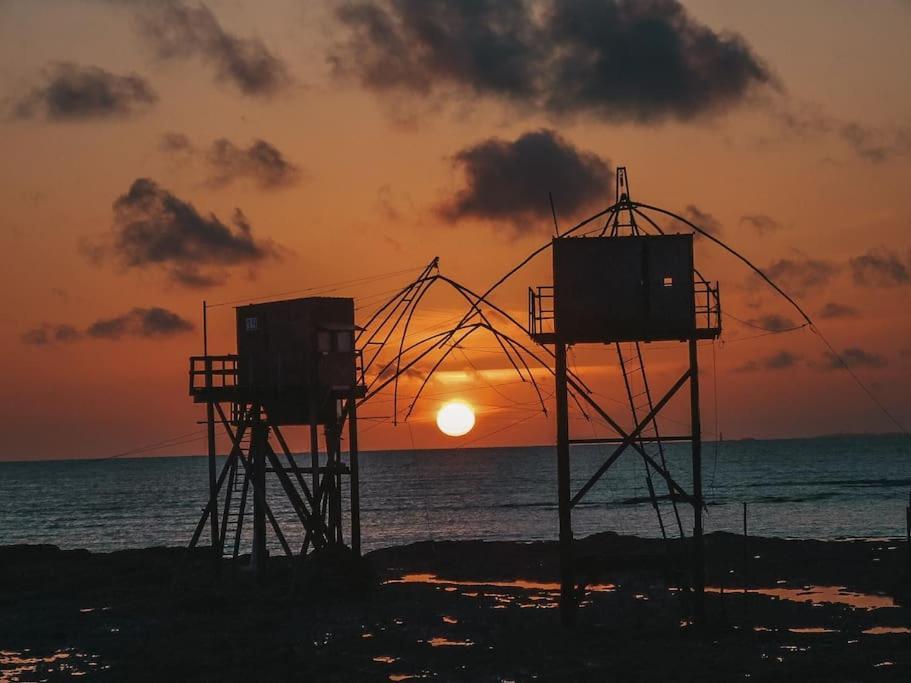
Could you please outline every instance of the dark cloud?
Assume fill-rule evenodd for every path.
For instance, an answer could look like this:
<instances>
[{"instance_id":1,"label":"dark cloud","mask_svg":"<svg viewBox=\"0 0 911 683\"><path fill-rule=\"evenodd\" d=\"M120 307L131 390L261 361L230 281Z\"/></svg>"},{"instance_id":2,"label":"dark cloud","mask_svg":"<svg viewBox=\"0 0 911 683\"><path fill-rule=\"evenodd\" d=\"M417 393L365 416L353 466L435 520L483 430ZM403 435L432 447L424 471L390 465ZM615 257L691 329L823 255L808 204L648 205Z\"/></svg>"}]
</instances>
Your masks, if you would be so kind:
<instances>
[{"instance_id":1,"label":"dark cloud","mask_svg":"<svg viewBox=\"0 0 911 683\"><path fill-rule=\"evenodd\" d=\"M791 368L798 364L802 357L786 350L782 350L770 356L763 358L749 361L735 370L739 372L747 372L765 370L779 370Z\"/></svg>"},{"instance_id":2,"label":"dark cloud","mask_svg":"<svg viewBox=\"0 0 911 683\"><path fill-rule=\"evenodd\" d=\"M694 204L688 204L683 212L683 216L698 227L702 229L711 236L719 236L723 231L722 225L718 219L710 213L702 210Z\"/></svg>"},{"instance_id":3,"label":"dark cloud","mask_svg":"<svg viewBox=\"0 0 911 683\"><path fill-rule=\"evenodd\" d=\"M111 253L125 268L159 267L166 270L174 281L187 286L207 286L223 280L221 274L203 270L208 267L223 267L245 264L253 264L278 253L273 244L254 239L251 225L239 209L235 211L231 228L213 214L202 216L192 204L177 197L148 178L140 178L133 183L128 192L115 200L113 233L108 243L90 243L85 250L96 262Z\"/></svg>"},{"instance_id":4,"label":"dark cloud","mask_svg":"<svg viewBox=\"0 0 911 683\"><path fill-rule=\"evenodd\" d=\"M272 53L260 39L239 37L225 30L211 10L204 3L191 7L178 0L157 0L145 2L137 2L133 5L137 11L138 34L153 47L158 57L164 60L186 59L196 57L214 66L217 80L230 83L247 96L271 96L286 88L292 82L286 63Z\"/></svg>"},{"instance_id":5,"label":"dark cloud","mask_svg":"<svg viewBox=\"0 0 911 683\"><path fill-rule=\"evenodd\" d=\"M170 154L180 154L192 152L194 148L189 138L184 134L170 131L163 134L160 140L159 149L164 152Z\"/></svg>"},{"instance_id":6,"label":"dark cloud","mask_svg":"<svg viewBox=\"0 0 911 683\"><path fill-rule=\"evenodd\" d=\"M827 302L819 312L819 316L824 319L853 318L859 316L859 311L853 307L836 302Z\"/></svg>"},{"instance_id":7,"label":"dark cloud","mask_svg":"<svg viewBox=\"0 0 911 683\"><path fill-rule=\"evenodd\" d=\"M870 250L864 255L850 259L850 265L854 282L859 286L880 287L891 287L905 285L911 282L911 275L908 268L895 253L883 247Z\"/></svg>"},{"instance_id":8,"label":"dark cloud","mask_svg":"<svg viewBox=\"0 0 911 683\"><path fill-rule=\"evenodd\" d=\"M147 308L137 307L122 315L98 320L92 323L82 333L70 324L45 324L27 331L21 335L22 343L35 346L45 346L53 344L70 343L85 338L117 340L127 337L146 338L163 338L194 330L194 325L177 314L164 308L153 306Z\"/></svg>"},{"instance_id":9,"label":"dark cloud","mask_svg":"<svg viewBox=\"0 0 911 683\"><path fill-rule=\"evenodd\" d=\"M840 355L841 361L831 353L826 353L825 359L824 369L839 369L843 367L842 360L849 368L871 368L875 369L884 367L888 364L886 359L881 355L873 352L869 352L857 347L851 347L843 350Z\"/></svg>"},{"instance_id":10,"label":"dark cloud","mask_svg":"<svg viewBox=\"0 0 911 683\"><path fill-rule=\"evenodd\" d=\"M804 294L808 291L824 287L839 273L839 266L829 260L808 258L785 258L774 262L762 270L768 277L786 289L796 294Z\"/></svg>"},{"instance_id":11,"label":"dark cloud","mask_svg":"<svg viewBox=\"0 0 911 683\"><path fill-rule=\"evenodd\" d=\"M395 96L403 92L423 96L453 92L463 97L491 96L534 110L557 115L587 113L603 120L651 123L668 119L687 120L722 110L743 100L755 88L774 83L772 75L739 34L715 31L694 19L677 0L541 0L474 0L466 3L443 0L354 0L340 5L336 15L347 34L330 50L329 59L337 76L354 78L370 90Z\"/></svg>"},{"instance_id":12,"label":"dark cloud","mask_svg":"<svg viewBox=\"0 0 911 683\"><path fill-rule=\"evenodd\" d=\"M798 325L790 318L777 314L766 314L747 321L749 325L764 330L774 332L780 332L793 329Z\"/></svg>"},{"instance_id":13,"label":"dark cloud","mask_svg":"<svg viewBox=\"0 0 911 683\"><path fill-rule=\"evenodd\" d=\"M754 230L761 236L777 232L783 229L782 224L772 217L765 214L747 214L740 217L740 224L746 225Z\"/></svg>"},{"instance_id":14,"label":"dark cloud","mask_svg":"<svg viewBox=\"0 0 911 683\"><path fill-rule=\"evenodd\" d=\"M83 66L67 62L50 65L44 69L41 81L15 103L12 112L14 118L29 119L41 118L52 121L66 121L124 117L143 111L155 103L159 99L145 79L135 74L117 75L95 66Z\"/></svg>"},{"instance_id":15,"label":"dark cloud","mask_svg":"<svg viewBox=\"0 0 911 683\"><path fill-rule=\"evenodd\" d=\"M225 138L216 139L207 150L198 149L185 134L169 132L162 136L159 147L165 153L180 161L185 161L192 157L200 157L210 170L209 184L215 187L224 187L238 180L249 179L263 189L281 189L297 183L302 175L301 169L286 158L280 150L270 143L261 139L256 139L247 148L242 148Z\"/></svg>"},{"instance_id":16,"label":"dark cloud","mask_svg":"<svg viewBox=\"0 0 911 683\"><path fill-rule=\"evenodd\" d=\"M770 106L770 113L787 134L803 138L821 135L827 135L838 139L847 144L858 157L873 163L879 163L911 154L911 129L907 126L871 126L837 118L828 114L818 105L782 100Z\"/></svg>"},{"instance_id":17,"label":"dark cloud","mask_svg":"<svg viewBox=\"0 0 911 683\"><path fill-rule=\"evenodd\" d=\"M213 172L211 182L218 186L223 186L243 178L250 179L263 189L276 189L289 186L297 182L301 175L300 169L288 160L275 146L259 138L246 148L240 148L224 137L215 141L206 156L209 165Z\"/></svg>"},{"instance_id":18,"label":"dark cloud","mask_svg":"<svg viewBox=\"0 0 911 683\"><path fill-rule=\"evenodd\" d=\"M38 346L42 346L59 343L69 343L75 341L80 338L80 334L73 326L66 324L45 324L27 331L21 335L22 342L29 345Z\"/></svg>"},{"instance_id":19,"label":"dark cloud","mask_svg":"<svg viewBox=\"0 0 911 683\"><path fill-rule=\"evenodd\" d=\"M93 323L85 330L88 337L116 340L126 337L136 337L143 338L166 337L194 330L194 325L172 311L159 307L141 308L137 307L122 315L111 318L98 320Z\"/></svg>"},{"instance_id":20,"label":"dark cloud","mask_svg":"<svg viewBox=\"0 0 911 683\"><path fill-rule=\"evenodd\" d=\"M839 125L838 131L843 140L847 142L861 158L874 163L884 162L894 157L905 156L911 152L911 128L880 129L862 125L854 122Z\"/></svg>"},{"instance_id":21,"label":"dark cloud","mask_svg":"<svg viewBox=\"0 0 911 683\"><path fill-rule=\"evenodd\" d=\"M452 162L464 172L465 186L438 209L444 220L452 222L467 218L507 222L519 232L528 232L540 229L542 220L551 221L548 192L552 192L558 215L570 215L606 196L611 182L612 172L608 161L592 153L583 152L553 131L544 129L524 134L512 142L491 138L459 151Z\"/></svg>"}]
</instances>

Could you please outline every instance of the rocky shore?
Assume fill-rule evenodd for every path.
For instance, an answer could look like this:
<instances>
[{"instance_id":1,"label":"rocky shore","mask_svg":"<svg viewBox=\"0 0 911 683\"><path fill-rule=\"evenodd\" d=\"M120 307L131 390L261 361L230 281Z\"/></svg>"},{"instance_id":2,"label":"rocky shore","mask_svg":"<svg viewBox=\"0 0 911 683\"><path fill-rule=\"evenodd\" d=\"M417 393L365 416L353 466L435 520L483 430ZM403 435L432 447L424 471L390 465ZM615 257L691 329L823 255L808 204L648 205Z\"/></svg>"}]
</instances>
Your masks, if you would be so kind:
<instances>
[{"instance_id":1,"label":"rocky shore","mask_svg":"<svg viewBox=\"0 0 911 683\"><path fill-rule=\"evenodd\" d=\"M74 676L105 680L407 680L411 678L476 681L577 680L826 680L830 681L911 680L911 602L908 598L909 550L903 540L809 541L751 538L716 533L707 536L708 622L703 630L692 625L686 544L600 533L577 542L579 574L587 584L575 628L559 626L557 544L546 542L426 542L374 551L361 561L345 552L326 552L294 567L283 558L272 558L267 582L259 586L243 565L217 567L205 548L190 556L178 548L152 548L102 554L44 546L0 546L0 680L57 680Z\"/></svg>"}]
</instances>

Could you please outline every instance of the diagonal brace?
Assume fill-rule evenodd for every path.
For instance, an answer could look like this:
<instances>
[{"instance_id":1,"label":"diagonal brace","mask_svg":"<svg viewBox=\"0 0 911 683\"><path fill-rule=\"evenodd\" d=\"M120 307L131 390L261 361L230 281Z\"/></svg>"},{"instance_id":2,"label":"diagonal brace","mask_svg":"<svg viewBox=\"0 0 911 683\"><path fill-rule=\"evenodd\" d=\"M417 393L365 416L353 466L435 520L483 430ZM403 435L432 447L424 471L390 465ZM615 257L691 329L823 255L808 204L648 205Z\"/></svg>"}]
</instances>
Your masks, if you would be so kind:
<instances>
[{"instance_id":1,"label":"diagonal brace","mask_svg":"<svg viewBox=\"0 0 911 683\"><path fill-rule=\"evenodd\" d=\"M573 497L570 504L572 508L577 504L629 446L637 450L667 482L671 487L684 497L689 496L672 478L669 473L649 456L635 441L641 432L689 379L691 374L689 368L682 375L632 432L628 434L592 399L583 392L579 391L578 385L570 378L569 383L618 433L623 437L623 441L605 462Z\"/></svg>"}]
</instances>

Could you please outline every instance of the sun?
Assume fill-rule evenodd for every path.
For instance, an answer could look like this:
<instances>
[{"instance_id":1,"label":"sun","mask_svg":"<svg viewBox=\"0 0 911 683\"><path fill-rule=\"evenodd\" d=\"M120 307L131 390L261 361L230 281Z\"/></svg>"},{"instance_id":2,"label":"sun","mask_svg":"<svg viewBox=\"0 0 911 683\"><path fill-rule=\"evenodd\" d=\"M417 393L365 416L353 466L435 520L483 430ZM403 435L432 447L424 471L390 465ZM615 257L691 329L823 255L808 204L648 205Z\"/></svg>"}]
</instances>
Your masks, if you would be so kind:
<instances>
[{"instance_id":1,"label":"sun","mask_svg":"<svg viewBox=\"0 0 911 683\"><path fill-rule=\"evenodd\" d=\"M437 425L441 432L452 437L457 437L462 436L470 432L473 428L475 424L475 413L471 406L462 401L452 401L443 405L437 413L436 420Z\"/></svg>"}]
</instances>

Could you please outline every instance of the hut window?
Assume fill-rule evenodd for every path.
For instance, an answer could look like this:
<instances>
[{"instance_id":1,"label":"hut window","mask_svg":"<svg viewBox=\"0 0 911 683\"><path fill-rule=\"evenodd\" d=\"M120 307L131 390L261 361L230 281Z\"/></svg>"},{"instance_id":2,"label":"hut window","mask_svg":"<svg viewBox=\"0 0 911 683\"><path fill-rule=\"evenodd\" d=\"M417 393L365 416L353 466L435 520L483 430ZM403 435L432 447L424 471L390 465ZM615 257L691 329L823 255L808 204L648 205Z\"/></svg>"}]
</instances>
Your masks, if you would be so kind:
<instances>
[{"instance_id":1,"label":"hut window","mask_svg":"<svg viewBox=\"0 0 911 683\"><path fill-rule=\"evenodd\" d=\"M332 350L331 345L332 340L330 332L323 331L319 331L317 337L317 343L318 351L323 352L328 352Z\"/></svg>"},{"instance_id":2,"label":"hut window","mask_svg":"<svg viewBox=\"0 0 911 683\"><path fill-rule=\"evenodd\" d=\"M673 285L673 277L669 276L665 276L663 279L663 286L666 287L672 287Z\"/></svg>"},{"instance_id":3,"label":"hut window","mask_svg":"<svg viewBox=\"0 0 911 683\"><path fill-rule=\"evenodd\" d=\"M339 331L336 336L337 351L342 352L350 352L353 348L353 342L352 333L349 331Z\"/></svg>"},{"instance_id":4,"label":"hut window","mask_svg":"<svg viewBox=\"0 0 911 683\"><path fill-rule=\"evenodd\" d=\"M245 330L248 332L254 332L258 330L258 318L255 316L252 316L245 318Z\"/></svg>"}]
</instances>

